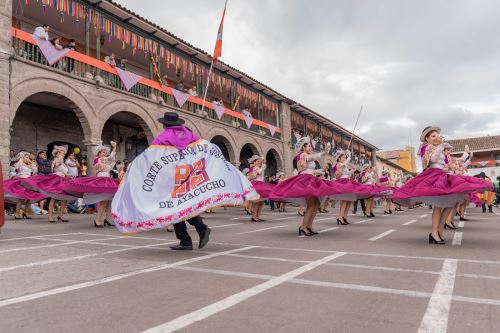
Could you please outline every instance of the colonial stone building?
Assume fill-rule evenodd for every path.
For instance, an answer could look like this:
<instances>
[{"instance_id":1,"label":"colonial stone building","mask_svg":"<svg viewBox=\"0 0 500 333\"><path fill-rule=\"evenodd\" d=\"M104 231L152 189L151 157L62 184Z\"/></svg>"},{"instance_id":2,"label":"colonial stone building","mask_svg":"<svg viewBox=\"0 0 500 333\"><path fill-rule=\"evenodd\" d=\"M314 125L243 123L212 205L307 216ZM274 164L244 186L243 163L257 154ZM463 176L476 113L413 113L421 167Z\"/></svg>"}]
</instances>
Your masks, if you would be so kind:
<instances>
[{"instance_id":1,"label":"colonial stone building","mask_svg":"<svg viewBox=\"0 0 500 333\"><path fill-rule=\"evenodd\" d=\"M330 141L336 147L346 148L351 136L350 132L316 112L285 96L236 69L219 61L215 66L206 104L198 96L185 94L189 88L204 92L211 56L127 9L108 0L24 1L0 0L0 158L6 174L10 151L25 150L35 152L48 149L54 144L67 144L71 147L78 147L81 155L92 161L94 146L114 140L118 143L118 159L132 159L146 148L153 138L161 129L157 120L165 112L171 110L181 113L190 129L219 146L228 160L238 166L246 164L250 155L257 154L266 157L269 174L280 169L291 175L294 155L293 145L298 135L309 135L318 150ZM33 29L45 23L50 25L49 38L60 38L62 45L72 39L76 39L76 51L72 51L50 66L32 37ZM103 61L104 56L116 55L116 66L140 76L131 90L125 88L115 67ZM359 137L354 136L351 148L355 154L374 161L376 147ZM215 111L215 98L225 104L224 115L218 116ZM332 164L334 148L323 162ZM178 100L179 91L186 99L184 104ZM244 112L251 113L250 126Z\"/></svg>"}]
</instances>

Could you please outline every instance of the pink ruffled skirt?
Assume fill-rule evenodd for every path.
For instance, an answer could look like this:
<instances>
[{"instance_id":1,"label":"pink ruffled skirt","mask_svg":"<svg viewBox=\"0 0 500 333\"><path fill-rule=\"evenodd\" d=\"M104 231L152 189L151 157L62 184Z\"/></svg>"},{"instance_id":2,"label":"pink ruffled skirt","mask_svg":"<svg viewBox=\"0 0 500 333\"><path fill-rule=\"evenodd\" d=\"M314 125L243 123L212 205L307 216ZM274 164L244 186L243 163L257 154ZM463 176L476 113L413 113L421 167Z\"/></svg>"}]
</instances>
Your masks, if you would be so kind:
<instances>
[{"instance_id":1,"label":"pink ruffled skirt","mask_svg":"<svg viewBox=\"0 0 500 333\"><path fill-rule=\"evenodd\" d=\"M393 196L394 201L402 205L411 205L420 202L444 208L447 207L453 207L455 204L463 201L466 194L471 192L478 191L492 190L492 184L479 178L467 176L453 175L449 174L443 170L438 168L428 168L396 191Z\"/></svg>"},{"instance_id":2,"label":"pink ruffled skirt","mask_svg":"<svg viewBox=\"0 0 500 333\"><path fill-rule=\"evenodd\" d=\"M342 178L330 181L332 187L336 187L339 193L339 194L330 196L332 200L350 201L355 201L361 199L366 199L371 197L385 190L385 187L378 186L374 185L364 185L357 182L353 180L346 178Z\"/></svg>"},{"instance_id":3,"label":"pink ruffled skirt","mask_svg":"<svg viewBox=\"0 0 500 333\"><path fill-rule=\"evenodd\" d=\"M78 198L63 191L64 184L70 179L53 174L50 175L37 175L26 178L21 181L21 184L25 187L30 190L39 192L43 194L48 197L58 200L74 200Z\"/></svg>"},{"instance_id":4,"label":"pink ruffled skirt","mask_svg":"<svg viewBox=\"0 0 500 333\"><path fill-rule=\"evenodd\" d=\"M63 188L65 192L76 196L83 197L85 202L88 204L93 204L102 201L110 201L118 189L119 181L110 177L105 177L89 176L87 177L82 177L69 180L65 183Z\"/></svg>"},{"instance_id":5,"label":"pink ruffled skirt","mask_svg":"<svg viewBox=\"0 0 500 333\"><path fill-rule=\"evenodd\" d=\"M251 183L259 195L261 200L265 200L268 199L271 192L276 185L274 184L267 183L260 181L251 181Z\"/></svg>"},{"instance_id":6,"label":"pink ruffled skirt","mask_svg":"<svg viewBox=\"0 0 500 333\"><path fill-rule=\"evenodd\" d=\"M36 202L47 198L47 196L39 192L31 190L23 186L21 182L28 178L14 178L7 180L3 181L4 193L4 200L7 202L14 203L18 201L19 199L24 200L31 200L32 202Z\"/></svg>"}]
</instances>

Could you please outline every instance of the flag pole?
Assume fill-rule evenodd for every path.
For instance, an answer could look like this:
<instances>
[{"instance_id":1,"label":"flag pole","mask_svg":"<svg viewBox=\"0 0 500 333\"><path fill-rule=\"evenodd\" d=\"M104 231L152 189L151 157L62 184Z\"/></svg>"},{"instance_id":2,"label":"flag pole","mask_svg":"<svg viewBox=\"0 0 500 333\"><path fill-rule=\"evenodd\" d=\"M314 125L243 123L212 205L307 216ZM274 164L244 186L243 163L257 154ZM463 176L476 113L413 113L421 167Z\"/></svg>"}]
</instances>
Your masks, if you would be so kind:
<instances>
[{"instance_id":1,"label":"flag pole","mask_svg":"<svg viewBox=\"0 0 500 333\"><path fill-rule=\"evenodd\" d=\"M352 131L350 140L348 145L347 149L348 151L350 147L353 139L354 133L356 129L363 107L363 105L361 105L361 107L357 116L357 117L354 127L353 131Z\"/></svg>"},{"instance_id":2,"label":"flag pole","mask_svg":"<svg viewBox=\"0 0 500 333\"><path fill-rule=\"evenodd\" d=\"M208 77L207 80L207 84L205 88L204 97L203 95L202 110L202 114L203 112L205 107L205 103L207 94L210 81L210 79L213 67L213 62L212 60L211 65L209 71Z\"/></svg>"}]
</instances>

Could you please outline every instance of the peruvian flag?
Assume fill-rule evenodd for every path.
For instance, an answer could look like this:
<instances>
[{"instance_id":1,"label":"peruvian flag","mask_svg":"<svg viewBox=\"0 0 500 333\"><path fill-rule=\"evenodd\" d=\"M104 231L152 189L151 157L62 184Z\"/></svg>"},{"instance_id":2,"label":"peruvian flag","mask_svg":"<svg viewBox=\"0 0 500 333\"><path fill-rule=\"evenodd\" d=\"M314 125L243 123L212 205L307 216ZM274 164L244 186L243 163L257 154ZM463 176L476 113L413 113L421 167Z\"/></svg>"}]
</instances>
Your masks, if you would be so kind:
<instances>
[{"instance_id":1,"label":"peruvian flag","mask_svg":"<svg viewBox=\"0 0 500 333\"><path fill-rule=\"evenodd\" d=\"M213 64L217 63L218 58L222 55L222 44L223 30L223 26L226 8L227 4L227 0L226 0L222 17L219 27L216 42L214 49L213 56Z\"/></svg>"}]
</instances>

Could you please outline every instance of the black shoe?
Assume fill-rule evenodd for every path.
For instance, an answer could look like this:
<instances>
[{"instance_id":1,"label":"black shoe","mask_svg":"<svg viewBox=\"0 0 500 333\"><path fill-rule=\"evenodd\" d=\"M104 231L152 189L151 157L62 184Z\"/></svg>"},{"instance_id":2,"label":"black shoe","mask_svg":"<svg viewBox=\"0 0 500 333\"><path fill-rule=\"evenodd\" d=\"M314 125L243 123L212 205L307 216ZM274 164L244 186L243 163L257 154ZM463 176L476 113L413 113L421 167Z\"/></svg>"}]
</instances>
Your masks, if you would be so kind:
<instances>
[{"instance_id":1,"label":"black shoe","mask_svg":"<svg viewBox=\"0 0 500 333\"><path fill-rule=\"evenodd\" d=\"M343 220L344 224L345 225L349 225L349 223L346 218L341 219Z\"/></svg>"},{"instance_id":2,"label":"black shoe","mask_svg":"<svg viewBox=\"0 0 500 333\"><path fill-rule=\"evenodd\" d=\"M385 210L383 214L385 215L386 214L390 214L390 213L386 211Z\"/></svg>"},{"instance_id":3,"label":"black shoe","mask_svg":"<svg viewBox=\"0 0 500 333\"><path fill-rule=\"evenodd\" d=\"M370 212L369 216L371 217L375 217L376 216L372 213L374 212Z\"/></svg>"},{"instance_id":4,"label":"black shoe","mask_svg":"<svg viewBox=\"0 0 500 333\"><path fill-rule=\"evenodd\" d=\"M27 215L28 214L23 213L22 216L24 219L31 219L33 218Z\"/></svg>"},{"instance_id":5,"label":"black shoe","mask_svg":"<svg viewBox=\"0 0 500 333\"><path fill-rule=\"evenodd\" d=\"M303 213L301 213L299 210L298 215L302 216L306 215Z\"/></svg>"},{"instance_id":6,"label":"black shoe","mask_svg":"<svg viewBox=\"0 0 500 333\"><path fill-rule=\"evenodd\" d=\"M207 244L209 240L209 236L211 231L211 229L207 227L206 231L204 232L203 236L200 236L200 239L198 248L200 249L204 247Z\"/></svg>"},{"instance_id":7,"label":"black shoe","mask_svg":"<svg viewBox=\"0 0 500 333\"><path fill-rule=\"evenodd\" d=\"M169 249L176 250L193 250L193 249L192 245L174 245L169 247L171 248Z\"/></svg>"},{"instance_id":8,"label":"black shoe","mask_svg":"<svg viewBox=\"0 0 500 333\"><path fill-rule=\"evenodd\" d=\"M460 215L457 211L455 215L456 216L460 216Z\"/></svg>"},{"instance_id":9,"label":"black shoe","mask_svg":"<svg viewBox=\"0 0 500 333\"><path fill-rule=\"evenodd\" d=\"M352 214L356 214L357 212L356 211L352 211Z\"/></svg>"},{"instance_id":10,"label":"black shoe","mask_svg":"<svg viewBox=\"0 0 500 333\"><path fill-rule=\"evenodd\" d=\"M260 218L256 219L259 221L257 222L263 222L267 220L265 220Z\"/></svg>"},{"instance_id":11,"label":"black shoe","mask_svg":"<svg viewBox=\"0 0 500 333\"><path fill-rule=\"evenodd\" d=\"M115 224L110 223L106 218L104 221L104 226L115 226Z\"/></svg>"},{"instance_id":12,"label":"black shoe","mask_svg":"<svg viewBox=\"0 0 500 333\"><path fill-rule=\"evenodd\" d=\"M299 235L300 237L303 233L304 236L312 236L313 234L309 232L304 231L304 230L299 227Z\"/></svg>"},{"instance_id":13,"label":"black shoe","mask_svg":"<svg viewBox=\"0 0 500 333\"><path fill-rule=\"evenodd\" d=\"M342 220L338 218L337 219L337 225L346 225L349 223L346 223Z\"/></svg>"},{"instance_id":14,"label":"black shoe","mask_svg":"<svg viewBox=\"0 0 500 333\"><path fill-rule=\"evenodd\" d=\"M59 216L57 216L57 220L63 222L67 222L69 221L62 218Z\"/></svg>"},{"instance_id":15,"label":"black shoe","mask_svg":"<svg viewBox=\"0 0 500 333\"><path fill-rule=\"evenodd\" d=\"M468 219L466 219L466 218L461 216L460 219L460 221L468 221Z\"/></svg>"},{"instance_id":16,"label":"black shoe","mask_svg":"<svg viewBox=\"0 0 500 333\"><path fill-rule=\"evenodd\" d=\"M446 222L444 225L444 229L450 229L455 230L453 229L458 229L457 227L452 224L453 225L448 225Z\"/></svg>"},{"instance_id":17,"label":"black shoe","mask_svg":"<svg viewBox=\"0 0 500 333\"><path fill-rule=\"evenodd\" d=\"M393 214L392 210L389 210L389 214Z\"/></svg>"},{"instance_id":18,"label":"black shoe","mask_svg":"<svg viewBox=\"0 0 500 333\"><path fill-rule=\"evenodd\" d=\"M252 222L262 222L258 219L254 219L252 216L251 221Z\"/></svg>"},{"instance_id":19,"label":"black shoe","mask_svg":"<svg viewBox=\"0 0 500 333\"><path fill-rule=\"evenodd\" d=\"M310 233L313 235L318 235L319 233L312 230L313 229L308 228L307 229L309 232Z\"/></svg>"},{"instance_id":20,"label":"black shoe","mask_svg":"<svg viewBox=\"0 0 500 333\"><path fill-rule=\"evenodd\" d=\"M97 228L104 228L104 225L99 224L98 225L94 219L94 227Z\"/></svg>"},{"instance_id":21,"label":"black shoe","mask_svg":"<svg viewBox=\"0 0 500 333\"><path fill-rule=\"evenodd\" d=\"M444 245L445 243L444 241L440 240L436 240L432 235L432 233L430 233L429 236L429 244L433 244Z\"/></svg>"}]
</instances>

